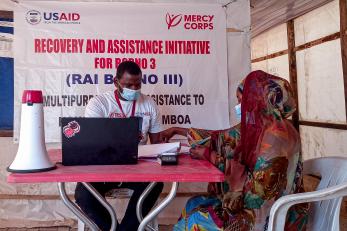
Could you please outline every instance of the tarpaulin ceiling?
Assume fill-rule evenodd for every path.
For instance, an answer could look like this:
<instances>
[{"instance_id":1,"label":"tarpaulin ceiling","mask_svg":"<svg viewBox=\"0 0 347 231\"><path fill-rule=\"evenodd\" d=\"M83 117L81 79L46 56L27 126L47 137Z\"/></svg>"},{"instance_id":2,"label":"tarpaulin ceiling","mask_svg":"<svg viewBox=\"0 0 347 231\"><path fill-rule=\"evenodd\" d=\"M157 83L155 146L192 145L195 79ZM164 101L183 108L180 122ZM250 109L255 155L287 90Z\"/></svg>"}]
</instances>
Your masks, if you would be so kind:
<instances>
[{"instance_id":1,"label":"tarpaulin ceiling","mask_svg":"<svg viewBox=\"0 0 347 231\"><path fill-rule=\"evenodd\" d=\"M332 0L251 0L251 12L252 38L267 30L268 29L292 19L304 14L329 2Z\"/></svg>"}]
</instances>

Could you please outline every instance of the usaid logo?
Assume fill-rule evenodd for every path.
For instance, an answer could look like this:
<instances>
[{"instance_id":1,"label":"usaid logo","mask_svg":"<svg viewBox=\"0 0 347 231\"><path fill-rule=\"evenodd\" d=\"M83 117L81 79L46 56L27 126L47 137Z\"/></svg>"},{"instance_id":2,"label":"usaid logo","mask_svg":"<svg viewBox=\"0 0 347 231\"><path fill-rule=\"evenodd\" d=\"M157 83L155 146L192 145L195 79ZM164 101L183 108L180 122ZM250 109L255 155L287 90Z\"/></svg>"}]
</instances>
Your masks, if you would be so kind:
<instances>
[{"instance_id":1,"label":"usaid logo","mask_svg":"<svg viewBox=\"0 0 347 231\"><path fill-rule=\"evenodd\" d=\"M31 10L27 12L26 16L26 20L29 24L33 25L36 25L40 23L41 19L41 13L39 11L33 10Z\"/></svg>"},{"instance_id":2,"label":"usaid logo","mask_svg":"<svg viewBox=\"0 0 347 231\"><path fill-rule=\"evenodd\" d=\"M214 15L206 15L194 14L190 15L174 14L167 13L166 16L166 22L169 30L174 27L181 25L183 25L184 30L213 30L214 28L213 19L214 21Z\"/></svg>"},{"instance_id":3,"label":"usaid logo","mask_svg":"<svg viewBox=\"0 0 347 231\"><path fill-rule=\"evenodd\" d=\"M43 17L45 21L60 22L64 23L69 22L78 22L80 19L80 14L76 13L67 13L49 12L44 12L43 15Z\"/></svg>"},{"instance_id":4,"label":"usaid logo","mask_svg":"<svg viewBox=\"0 0 347 231\"><path fill-rule=\"evenodd\" d=\"M26 15L26 19L29 24L35 25L40 23L41 21L46 24L80 24L80 15L79 13L75 13L55 12L42 12L42 17L40 12L36 10L29 10Z\"/></svg>"}]
</instances>

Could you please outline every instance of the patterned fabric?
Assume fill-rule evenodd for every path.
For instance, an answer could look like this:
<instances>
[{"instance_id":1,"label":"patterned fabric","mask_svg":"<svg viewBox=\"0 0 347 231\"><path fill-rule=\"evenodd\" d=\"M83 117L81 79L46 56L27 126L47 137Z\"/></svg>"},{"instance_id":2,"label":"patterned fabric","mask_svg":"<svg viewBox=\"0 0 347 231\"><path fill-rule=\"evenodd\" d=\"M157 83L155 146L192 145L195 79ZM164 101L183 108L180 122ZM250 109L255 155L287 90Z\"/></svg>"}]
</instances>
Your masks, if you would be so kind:
<instances>
[{"instance_id":1,"label":"patterned fabric","mask_svg":"<svg viewBox=\"0 0 347 231\"><path fill-rule=\"evenodd\" d=\"M214 197L210 197L198 196L192 198L188 201L186 206L182 213L178 223L175 225L174 230L197 230L216 231L223 230L223 221L216 215L221 207L221 201Z\"/></svg>"},{"instance_id":2,"label":"patterned fabric","mask_svg":"<svg viewBox=\"0 0 347 231\"><path fill-rule=\"evenodd\" d=\"M302 168L300 149L300 138L292 124L285 119L295 111L295 105L293 95L289 83L285 80L261 71L256 71L249 74L244 82L242 101L242 115L241 124L224 131L207 131L196 129L190 129L188 133L188 139L191 144L200 142L206 139L210 141L203 144L208 151L205 158L225 173L225 183L210 183L208 187L209 197L194 197L188 201L177 224L175 225L174 230L186 230L190 231L209 230L247 231L249 230L266 231L270 209L275 200L282 196L303 191ZM300 205L289 209L285 231L300 230L305 230L308 209L307 205Z\"/></svg>"}]
</instances>

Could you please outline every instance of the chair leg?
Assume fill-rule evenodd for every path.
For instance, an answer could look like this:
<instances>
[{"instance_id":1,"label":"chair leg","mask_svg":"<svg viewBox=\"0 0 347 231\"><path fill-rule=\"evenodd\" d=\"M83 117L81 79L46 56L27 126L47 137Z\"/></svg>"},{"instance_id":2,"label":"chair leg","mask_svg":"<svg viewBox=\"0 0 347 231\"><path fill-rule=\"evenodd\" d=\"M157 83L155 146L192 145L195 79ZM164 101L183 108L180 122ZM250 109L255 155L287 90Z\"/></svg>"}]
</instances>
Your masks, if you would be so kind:
<instances>
[{"instance_id":1,"label":"chair leg","mask_svg":"<svg viewBox=\"0 0 347 231\"><path fill-rule=\"evenodd\" d=\"M76 230L80 231L84 231L85 229L85 224L83 222L83 220L82 222L79 218L78 221L78 229Z\"/></svg>"},{"instance_id":2,"label":"chair leg","mask_svg":"<svg viewBox=\"0 0 347 231\"><path fill-rule=\"evenodd\" d=\"M159 226L157 218L154 219L150 222L148 224L146 228L146 231L159 230ZM152 228L149 228L150 227Z\"/></svg>"},{"instance_id":3,"label":"chair leg","mask_svg":"<svg viewBox=\"0 0 347 231\"><path fill-rule=\"evenodd\" d=\"M158 217L157 219L157 217L155 218L151 221L148 224L146 228L146 231L151 231L156 230L154 231L159 231ZM158 201L156 201L155 205L152 207L156 207L158 205Z\"/></svg>"},{"instance_id":4,"label":"chair leg","mask_svg":"<svg viewBox=\"0 0 347 231\"><path fill-rule=\"evenodd\" d=\"M154 219L150 222L149 222L148 226L149 226L153 229L148 228L146 228L146 231L152 231L154 229L155 230L159 230L159 228L158 219L156 218ZM77 231L85 231L85 225L83 221L79 219L77 219L78 222ZM155 205L156 206L158 203L155 204Z\"/></svg>"}]
</instances>

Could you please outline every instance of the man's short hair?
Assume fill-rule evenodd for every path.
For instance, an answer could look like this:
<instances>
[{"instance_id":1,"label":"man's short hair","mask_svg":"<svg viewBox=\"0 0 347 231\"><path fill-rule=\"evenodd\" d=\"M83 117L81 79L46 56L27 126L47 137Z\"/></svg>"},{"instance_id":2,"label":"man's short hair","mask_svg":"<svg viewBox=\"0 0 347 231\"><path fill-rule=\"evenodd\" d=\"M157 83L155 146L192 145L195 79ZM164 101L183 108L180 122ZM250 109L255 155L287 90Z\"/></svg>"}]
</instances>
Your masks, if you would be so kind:
<instances>
[{"instance_id":1,"label":"man's short hair","mask_svg":"<svg viewBox=\"0 0 347 231\"><path fill-rule=\"evenodd\" d=\"M125 61L121 63L120 63L117 69L116 77L118 80L121 79L121 78L125 72L126 72L132 75L138 75L142 73L140 67L135 62L131 61Z\"/></svg>"}]
</instances>

